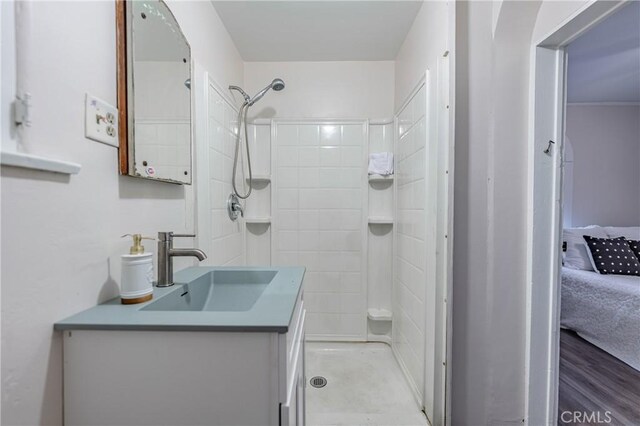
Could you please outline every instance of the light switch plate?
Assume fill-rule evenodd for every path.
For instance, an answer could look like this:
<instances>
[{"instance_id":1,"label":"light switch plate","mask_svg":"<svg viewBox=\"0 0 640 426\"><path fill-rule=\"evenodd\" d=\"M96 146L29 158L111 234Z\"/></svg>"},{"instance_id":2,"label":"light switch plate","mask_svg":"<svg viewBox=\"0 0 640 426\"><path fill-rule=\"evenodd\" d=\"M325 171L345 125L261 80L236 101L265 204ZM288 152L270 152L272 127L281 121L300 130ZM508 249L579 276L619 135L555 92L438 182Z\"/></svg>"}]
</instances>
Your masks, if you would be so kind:
<instances>
[{"instance_id":1,"label":"light switch plate","mask_svg":"<svg viewBox=\"0 0 640 426\"><path fill-rule=\"evenodd\" d=\"M85 137L90 139L116 147L119 147L118 132L118 114L116 108L104 101L87 93L85 103Z\"/></svg>"}]
</instances>

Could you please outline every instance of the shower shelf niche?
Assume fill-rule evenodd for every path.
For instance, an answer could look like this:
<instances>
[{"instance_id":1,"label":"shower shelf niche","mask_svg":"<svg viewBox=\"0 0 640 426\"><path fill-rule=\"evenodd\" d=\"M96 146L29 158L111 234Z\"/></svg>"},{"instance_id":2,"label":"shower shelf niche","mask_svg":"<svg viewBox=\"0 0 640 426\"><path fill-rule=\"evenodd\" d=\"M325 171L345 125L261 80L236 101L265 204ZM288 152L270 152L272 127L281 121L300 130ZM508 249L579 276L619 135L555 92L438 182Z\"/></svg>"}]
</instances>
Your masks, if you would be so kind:
<instances>
[{"instance_id":1,"label":"shower shelf niche","mask_svg":"<svg viewBox=\"0 0 640 426\"><path fill-rule=\"evenodd\" d=\"M271 222L271 217L267 216L263 217L251 217L245 218L245 223L248 224L270 224Z\"/></svg>"},{"instance_id":2,"label":"shower shelf niche","mask_svg":"<svg viewBox=\"0 0 640 426\"><path fill-rule=\"evenodd\" d=\"M392 314L389 310L385 309L369 308L367 312L368 319L374 321L392 321Z\"/></svg>"},{"instance_id":3,"label":"shower shelf niche","mask_svg":"<svg viewBox=\"0 0 640 426\"><path fill-rule=\"evenodd\" d=\"M269 183L271 180L271 176L269 175L263 175L257 174L252 176L252 181L255 183ZM246 179L247 183L249 180L248 176Z\"/></svg>"},{"instance_id":4,"label":"shower shelf niche","mask_svg":"<svg viewBox=\"0 0 640 426\"><path fill-rule=\"evenodd\" d=\"M394 175L381 175L373 174L368 176L369 183L370 182L392 182L394 179Z\"/></svg>"},{"instance_id":5,"label":"shower shelf niche","mask_svg":"<svg viewBox=\"0 0 640 426\"><path fill-rule=\"evenodd\" d=\"M393 218L389 217L385 217L373 216L368 218L368 223L371 225L392 225L394 222Z\"/></svg>"}]
</instances>

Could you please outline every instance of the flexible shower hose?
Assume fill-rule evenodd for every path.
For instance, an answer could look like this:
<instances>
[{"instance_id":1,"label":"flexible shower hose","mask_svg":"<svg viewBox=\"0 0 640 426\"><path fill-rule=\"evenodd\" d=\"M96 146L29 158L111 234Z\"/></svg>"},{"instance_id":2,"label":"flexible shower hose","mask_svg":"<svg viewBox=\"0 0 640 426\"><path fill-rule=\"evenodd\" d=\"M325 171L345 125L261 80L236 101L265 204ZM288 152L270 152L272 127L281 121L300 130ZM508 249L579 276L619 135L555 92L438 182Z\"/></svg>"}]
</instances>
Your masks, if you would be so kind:
<instances>
[{"instance_id":1,"label":"flexible shower hose","mask_svg":"<svg viewBox=\"0 0 640 426\"><path fill-rule=\"evenodd\" d=\"M247 128L246 123L246 116L249 106L249 105L246 101L241 107L238 114L238 122L239 126L236 138L234 161L233 166L232 185L235 195L242 199L247 199L250 195L252 191L252 171L250 157ZM240 194L236 186L236 182L237 166L239 154L239 150L241 143L241 135L243 132L244 127L244 135L249 175L249 187L246 194Z\"/></svg>"}]
</instances>

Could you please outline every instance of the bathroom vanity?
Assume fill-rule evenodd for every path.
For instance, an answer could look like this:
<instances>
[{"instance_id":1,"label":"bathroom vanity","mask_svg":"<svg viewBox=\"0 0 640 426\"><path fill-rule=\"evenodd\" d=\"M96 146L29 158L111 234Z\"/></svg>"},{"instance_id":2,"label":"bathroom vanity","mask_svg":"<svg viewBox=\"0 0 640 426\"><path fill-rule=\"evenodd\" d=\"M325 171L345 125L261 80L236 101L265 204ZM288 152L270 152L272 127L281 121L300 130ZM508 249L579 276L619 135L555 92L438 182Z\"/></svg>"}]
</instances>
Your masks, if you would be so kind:
<instances>
[{"instance_id":1,"label":"bathroom vanity","mask_svg":"<svg viewBox=\"0 0 640 426\"><path fill-rule=\"evenodd\" d=\"M83 312L55 324L55 329L62 331L64 343L64 418L67 425L301 425L305 422L304 340L305 336L305 312L303 293L304 268L258 268L244 267L224 268L194 267L175 273L175 286L154 290L154 300L138 305L123 305L116 299Z\"/></svg>"}]
</instances>

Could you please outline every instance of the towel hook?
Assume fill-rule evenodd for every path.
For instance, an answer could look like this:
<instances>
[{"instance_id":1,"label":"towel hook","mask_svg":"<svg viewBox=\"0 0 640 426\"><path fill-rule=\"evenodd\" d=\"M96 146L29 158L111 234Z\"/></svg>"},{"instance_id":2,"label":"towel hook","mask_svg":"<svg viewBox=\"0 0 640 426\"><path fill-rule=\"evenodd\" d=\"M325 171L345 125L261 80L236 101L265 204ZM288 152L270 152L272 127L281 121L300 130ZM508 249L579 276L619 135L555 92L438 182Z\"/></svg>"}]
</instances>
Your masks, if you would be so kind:
<instances>
[{"instance_id":1,"label":"towel hook","mask_svg":"<svg viewBox=\"0 0 640 426\"><path fill-rule=\"evenodd\" d=\"M556 144L555 143L553 140L549 140L547 148L543 151L545 154L549 154L551 150L552 144Z\"/></svg>"}]
</instances>

